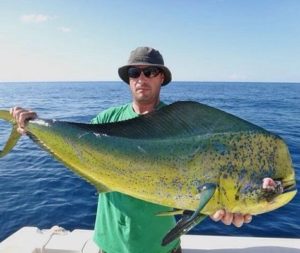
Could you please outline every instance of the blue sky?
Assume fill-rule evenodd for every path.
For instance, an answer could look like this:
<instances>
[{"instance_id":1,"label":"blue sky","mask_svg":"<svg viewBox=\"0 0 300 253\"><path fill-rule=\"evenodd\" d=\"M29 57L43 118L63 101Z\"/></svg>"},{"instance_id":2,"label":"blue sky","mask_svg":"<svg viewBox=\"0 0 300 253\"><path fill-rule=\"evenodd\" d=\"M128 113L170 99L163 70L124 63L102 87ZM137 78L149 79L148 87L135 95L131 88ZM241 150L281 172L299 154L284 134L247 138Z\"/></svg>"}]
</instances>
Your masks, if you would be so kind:
<instances>
[{"instance_id":1,"label":"blue sky","mask_svg":"<svg viewBox=\"0 0 300 253\"><path fill-rule=\"evenodd\" d=\"M174 80L207 81L250 81L273 82L300 82L300 1L296 0L159 0L146 1L124 0L21 0L0 0L0 81L64 81L119 80L116 68L125 64L132 49L143 45L155 47L163 54L166 64L172 71Z\"/></svg>"}]
</instances>

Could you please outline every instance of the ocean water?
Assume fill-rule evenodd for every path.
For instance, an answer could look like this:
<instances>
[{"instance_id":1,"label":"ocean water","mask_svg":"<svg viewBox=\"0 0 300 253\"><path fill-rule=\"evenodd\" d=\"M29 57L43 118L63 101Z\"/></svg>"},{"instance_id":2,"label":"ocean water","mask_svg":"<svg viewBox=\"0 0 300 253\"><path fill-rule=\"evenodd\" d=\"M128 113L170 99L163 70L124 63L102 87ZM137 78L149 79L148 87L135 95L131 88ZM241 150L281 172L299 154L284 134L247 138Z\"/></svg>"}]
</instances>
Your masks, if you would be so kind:
<instances>
[{"instance_id":1,"label":"ocean water","mask_svg":"<svg viewBox=\"0 0 300 253\"><path fill-rule=\"evenodd\" d=\"M24 226L36 226L40 228L49 228L55 224L71 230L76 228L93 229L95 217L97 200L97 193L91 185L72 173L31 141L28 137L24 135L12 152L0 160L0 241ZM243 118L283 137L288 144L296 172L299 192L300 182L300 84L278 83L219 83L175 82L162 89L161 99L167 103L182 100L191 100L201 102L221 109ZM131 100L127 85L120 82L56 82L54 83L0 83L0 108L7 109L17 105L35 110L40 117L80 122L87 122L102 110L112 106L120 105ZM275 211L254 217L251 223L238 228L217 223L207 219L190 232L197 234L255 236L284 237L295 237L300 238L300 198L298 193L295 198L287 205ZM10 125L0 120L0 148L5 143L10 131Z\"/></svg>"}]
</instances>

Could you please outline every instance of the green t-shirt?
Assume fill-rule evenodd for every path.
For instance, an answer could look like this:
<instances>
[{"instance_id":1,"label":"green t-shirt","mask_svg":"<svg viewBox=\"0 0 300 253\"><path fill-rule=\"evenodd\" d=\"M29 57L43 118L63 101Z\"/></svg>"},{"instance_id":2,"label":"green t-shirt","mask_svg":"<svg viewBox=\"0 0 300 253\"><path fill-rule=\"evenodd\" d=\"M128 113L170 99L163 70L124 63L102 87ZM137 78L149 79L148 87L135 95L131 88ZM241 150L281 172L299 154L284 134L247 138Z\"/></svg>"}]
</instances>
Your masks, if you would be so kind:
<instances>
[{"instance_id":1,"label":"green t-shirt","mask_svg":"<svg viewBox=\"0 0 300 253\"><path fill-rule=\"evenodd\" d=\"M171 228L175 226L175 220L174 216L157 216L156 214L170 210L171 208L146 202L118 192L100 193L99 198L95 227L94 240L101 249L108 253L168 253L179 245L180 241L176 240L168 245L163 247L161 243L164 236ZM137 117L139 115L132 109L132 103L118 107L114 107L104 111L90 121L95 124L121 121ZM156 109L159 109L165 105L161 101Z\"/></svg>"}]
</instances>

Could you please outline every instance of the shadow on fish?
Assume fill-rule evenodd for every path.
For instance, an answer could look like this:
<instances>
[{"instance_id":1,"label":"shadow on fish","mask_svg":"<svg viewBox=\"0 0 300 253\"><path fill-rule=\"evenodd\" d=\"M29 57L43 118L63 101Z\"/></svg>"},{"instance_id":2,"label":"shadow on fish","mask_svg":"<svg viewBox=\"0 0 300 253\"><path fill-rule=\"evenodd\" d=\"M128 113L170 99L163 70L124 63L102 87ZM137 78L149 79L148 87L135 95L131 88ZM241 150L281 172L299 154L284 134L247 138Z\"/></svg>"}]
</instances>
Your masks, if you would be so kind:
<instances>
[{"instance_id":1,"label":"shadow on fish","mask_svg":"<svg viewBox=\"0 0 300 253\"><path fill-rule=\"evenodd\" d=\"M202 104L194 102L176 102L157 111L129 120L115 123L99 124L87 124L41 119L30 120L26 126L26 130L29 137L70 169L88 181L97 188L99 192L117 191L143 200L178 209L173 212L159 214L166 215L182 214L182 218L170 232L161 240L164 246L181 235L187 232L209 215L220 209L225 209L230 212L254 215L271 211L288 203L296 194L295 174L287 146L280 137L246 121L218 109ZM20 137L16 130L17 126L8 111L0 110L0 119L11 122L13 127L10 137L0 154L0 158L7 154L15 145ZM273 185L266 188L262 187L264 178L272 179Z\"/></svg>"}]
</instances>

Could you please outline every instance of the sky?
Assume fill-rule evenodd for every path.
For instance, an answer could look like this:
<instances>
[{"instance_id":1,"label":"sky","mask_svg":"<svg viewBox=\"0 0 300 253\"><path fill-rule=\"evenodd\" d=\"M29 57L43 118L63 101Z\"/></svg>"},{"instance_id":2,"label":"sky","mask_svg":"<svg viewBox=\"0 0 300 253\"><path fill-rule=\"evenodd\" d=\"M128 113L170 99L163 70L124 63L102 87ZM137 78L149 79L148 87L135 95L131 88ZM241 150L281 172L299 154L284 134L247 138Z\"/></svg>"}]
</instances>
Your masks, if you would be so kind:
<instances>
[{"instance_id":1,"label":"sky","mask_svg":"<svg viewBox=\"0 0 300 253\"><path fill-rule=\"evenodd\" d=\"M119 0L0 0L0 82L17 81L96 81L119 80L117 72L118 67L125 65L132 50L139 46L148 46L156 48L162 53L165 63L171 70L174 81L234 81L257 82L300 82L300 0L153 0L149 1Z\"/></svg>"}]
</instances>

